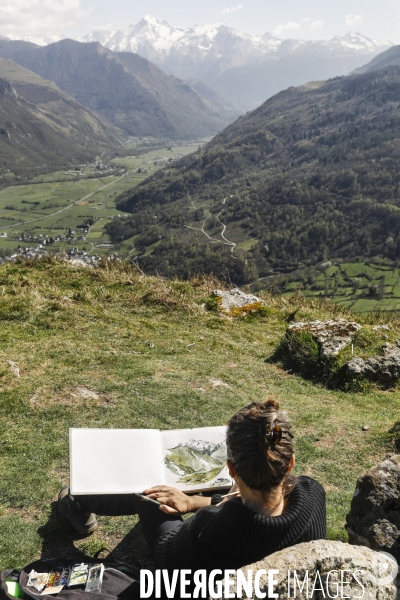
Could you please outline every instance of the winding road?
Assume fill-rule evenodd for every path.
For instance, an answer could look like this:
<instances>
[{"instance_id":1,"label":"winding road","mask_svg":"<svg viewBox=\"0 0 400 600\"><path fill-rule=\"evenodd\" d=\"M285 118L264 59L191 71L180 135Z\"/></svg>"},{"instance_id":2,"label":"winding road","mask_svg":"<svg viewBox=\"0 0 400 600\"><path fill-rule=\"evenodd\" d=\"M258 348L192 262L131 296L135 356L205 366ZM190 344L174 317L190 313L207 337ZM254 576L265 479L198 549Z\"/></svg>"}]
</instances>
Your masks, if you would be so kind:
<instances>
[{"instance_id":1,"label":"winding road","mask_svg":"<svg viewBox=\"0 0 400 600\"><path fill-rule=\"evenodd\" d=\"M219 218L223 210L221 210L216 217L219 222L223 227L222 231L219 235L221 236L222 240L218 239L219 238L212 237L204 230L205 224L208 218L207 216L204 220L201 228L192 227L192 226L185 225L185 227L193 230L202 232L209 240L215 241L231 247L231 253L233 253L235 248L237 244L227 239L224 235L227 227ZM228 198L233 198L232 194L230 197L225 197L221 204L225 205Z\"/></svg>"}]
</instances>

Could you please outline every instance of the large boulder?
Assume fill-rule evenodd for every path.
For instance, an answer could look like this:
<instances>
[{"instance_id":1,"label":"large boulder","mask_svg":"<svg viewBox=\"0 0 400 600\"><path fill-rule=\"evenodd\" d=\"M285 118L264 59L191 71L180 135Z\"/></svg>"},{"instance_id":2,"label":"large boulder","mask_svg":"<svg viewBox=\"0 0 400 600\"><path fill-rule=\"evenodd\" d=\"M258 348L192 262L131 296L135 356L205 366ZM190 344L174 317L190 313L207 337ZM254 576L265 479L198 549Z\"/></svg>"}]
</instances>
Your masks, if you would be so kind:
<instances>
[{"instance_id":1,"label":"large boulder","mask_svg":"<svg viewBox=\"0 0 400 600\"><path fill-rule=\"evenodd\" d=\"M260 577L260 592L266 594L265 598L274 597L268 594L268 570L278 570L279 574L270 574L277 582L271 590L281 600L292 598L320 600L324 598L354 598L361 597L365 600L396 600L398 591L392 577L396 575L396 565L381 554L366 547L360 547L335 541L318 540L296 545L275 553L256 563L244 567L239 570L246 577L248 569L252 571L253 583L257 572L265 570L267 574ZM246 592L233 596L239 598L257 598L257 591L253 587L253 593L247 597ZM296 594L294 590L294 570L300 586L304 583L303 592L296 583ZM230 588L230 592L237 591L237 574Z\"/></svg>"},{"instance_id":2,"label":"large boulder","mask_svg":"<svg viewBox=\"0 0 400 600\"><path fill-rule=\"evenodd\" d=\"M354 379L363 378L386 385L390 385L396 382L400 377L400 348L396 345L385 343L382 348L382 352L381 356L375 356L365 359L359 357L355 357L349 361L347 365L346 378L350 380Z\"/></svg>"},{"instance_id":3,"label":"large boulder","mask_svg":"<svg viewBox=\"0 0 400 600\"><path fill-rule=\"evenodd\" d=\"M357 482L356 488L347 519L346 528L349 534L350 543L358 545L368 546L373 549L390 552L400 564L400 455L392 455L380 464L367 471Z\"/></svg>"},{"instance_id":4,"label":"large boulder","mask_svg":"<svg viewBox=\"0 0 400 600\"><path fill-rule=\"evenodd\" d=\"M255 312L265 305L264 301L258 297L251 294L247 294L238 288L234 288L228 291L216 290L212 292L213 297L217 300L219 309L222 313L232 316L237 316L241 314Z\"/></svg>"},{"instance_id":5,"label":"large boulder","mask_svg":"<svg viewBox=\"0 0 400 600\"><path fill-rule=\"evenodd\" d=\"M288 334L299 334L307 332L311 334L318 344L321 358L338 355L338 353L351 343L355 333L362 327L358 323L341 319L336 320L305 322L297 322L290 325L287 329Z\"/></svg>"}]
</instances>

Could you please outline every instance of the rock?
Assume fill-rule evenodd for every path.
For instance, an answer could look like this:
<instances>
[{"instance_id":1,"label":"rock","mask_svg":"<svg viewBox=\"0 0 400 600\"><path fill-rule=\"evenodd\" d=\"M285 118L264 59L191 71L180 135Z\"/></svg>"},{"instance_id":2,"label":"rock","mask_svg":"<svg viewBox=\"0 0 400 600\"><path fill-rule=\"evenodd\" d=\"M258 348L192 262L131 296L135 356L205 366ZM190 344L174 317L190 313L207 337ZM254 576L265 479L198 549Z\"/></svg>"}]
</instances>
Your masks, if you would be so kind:
<instances>
[{"instance_id":1,"label":"rock","mask_svg":"<svg viewBox=\"0 0 400 600\"><path fill-rule=\"evenodd\" d=\"M356 379L361 377L384 384L389 385L395 383L400 377L400 347L387 343L382 346L382 355L364 359L357 357L353 357L348 363L346 369L346 378L350 380Z\"/></svg>"},{"instance_id":2,"label":"rock","mask_svg":"<svg viewBox=\"0 0 400 600\"><path fill-rule=\"evenodd\" d=\"M236 309L241 309L245 312L251 312L252 310L256 310L265 305L265 302L259 298L251 294L246 294L237 288L235 288L229 291L214 290L211 294L219 300L221 312L232 315Z\"/></svg>"},{"instance_id":3,"label":"rock","mask_svg":"<svg viewBox=\"0 0 400 600\"><path fill-rule=\"evenodd\" d=\"M369 426L365 425L362 427L362 431L368 431L370 429Z\"/></svg>"},{"instance_id":4,"label":"rock","mask_svg":"<svg viewBox=\"0 0 400 600\"><path fill-rule=\"evenodd\" d=\"M86 388L77 388L76 391L76 395L83 399L88 399L99 400L100 398L99 394ZM75 394L70 394L73 395Z\"/></svg>"},{"instance_id":5,"label":"rock","mask_svg":"<svg viewBox=\"0 0 400 600\"><path fill-rule=\"evenodd\" d=\"M69 263L74 266L81 267L88 267L93 268L93 265L92 265L88 263L83 259L78 258L74 258L70 260L69 259Z\"/></svg>"},{"instance_id":6,"label":"rock","mask_svg":"<svg viewBox=\"0 0 400 600\"><path fill-rule=\"evenodd\" d=\"M229 387L229 385L221 380L215 379L210 377L208 378L213 387Z\"/></svg>"},{"instance_id":7,"label":"rock","mask_svg":"<svg viewBox=\"0 0 400 600\"><path fill-rule=\"evenodd\" d=\"M7 363L10 367L10 372L18 378L20 378L20 371L19 367L15 362L11 361L7 361Z\"/></svg>"},{"instance_id":8,"label":"rock","mask_svg":"<svg viewBox=\"0 0 400 600\"><path fill-rule=\"evenodd\" d=\"M318 343L320 350L320 355L322 359L330 356L335 356L343 349L351 343L354 335L362 326L354 322L343 320L331 320L327 321L299 322L288 325L287 332L294 333L298 333L309 332Z\"/></svg>"},{"instance_id":9,"label":"rock","mask_svg":"<svg viewBox=\"0 0 400 600\"><path fill-rule=\"evenodd\" d=\"M365 600L395 600L397 596L397 589L393 582L393 577L396 573L396 566L383 555L368 548L351 545L336 541L319 540L310 542L298 544L275 553L256 563L240 568L245 577L250 568L253 574L253 581L257 572L261 570L279 570L278 574L272 576L278 582L273 587L273 592L281 600L296 598L301 599L311 598L318 600L325 598L354 598L361 597ZM260 582L260 591L266 594L266 598L274 596L268 594L268 575L262 575ZM301 586L306 577L308 571L308 593L306 582L302 592L297 585L294 594L294 570ZM233 578L234 584L230 587L230 591L237 591L237 575ZM243 592L234 597L241 598L247 598L247 594ZM253 593L248 597L256 599L257 596L253 586ZM290 573L290 586L288 591L288 573ZM341 577L343 581L343 589L341 585ZM385 571L385 564L389 565ZM313 594L313 585L315 589Z\"/></svg>"},{"instance_id":10,"label":"rock","mask_svg":"<svg viewBox=\"0 0 400 600\"><path fill-rule=\"evenodd\" d=\"M346 528L349 534L350 543L358 545L364 545L376 550L386 551L393 555L398 562L400 562L400 455L392 455L379 465L368 470L358 481L347 519Z\"/></svg>"},{"instance_id":11,"label":"rock","mask_svg":"<svg viewBox=\"0 0 400 600\"><path fill-rule=\"evenodd\" d=\"M18 100L18 97L15 89L8 81L4 79L0 79L0 95L6 97L10 98L14 100Z\"/></svg>"},{"instance_id":12,"label":"rock","mask_svg":"<svg viewBox=\"0 0 400 600\"><path fill-rule=\"evenodd\" d=\"M365 371L365 361L361 358L356 356L349 361L346 366L346 379L356 379L364 375Z\"/></svg>"}]
</instances>

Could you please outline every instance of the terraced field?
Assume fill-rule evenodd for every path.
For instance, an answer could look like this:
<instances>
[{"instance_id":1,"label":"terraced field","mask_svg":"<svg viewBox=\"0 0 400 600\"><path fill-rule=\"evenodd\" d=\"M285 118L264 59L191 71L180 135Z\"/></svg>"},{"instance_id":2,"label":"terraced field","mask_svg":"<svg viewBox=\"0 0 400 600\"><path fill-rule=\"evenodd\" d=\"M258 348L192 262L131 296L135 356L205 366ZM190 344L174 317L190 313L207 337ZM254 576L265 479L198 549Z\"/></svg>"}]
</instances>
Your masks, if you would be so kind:
<instances>
[{"instance_id":1,"label":"terraced field","mask_svg":"<svg viewBox=\"0 0 400 600\"><path fill-rule=\"evenodd\" d=\"M294 276L289 277L280 284L282 294L286 296L298 290L306 296L314 298L327 297L333 302L340 304L359 313L375 311L396 312L400 310L400 268L396 266L384 265L371 262L364 263L359 262L355 263L343 263L320 268L316 273L304 274L298 277Z\"/></svg>"}]
</instances>

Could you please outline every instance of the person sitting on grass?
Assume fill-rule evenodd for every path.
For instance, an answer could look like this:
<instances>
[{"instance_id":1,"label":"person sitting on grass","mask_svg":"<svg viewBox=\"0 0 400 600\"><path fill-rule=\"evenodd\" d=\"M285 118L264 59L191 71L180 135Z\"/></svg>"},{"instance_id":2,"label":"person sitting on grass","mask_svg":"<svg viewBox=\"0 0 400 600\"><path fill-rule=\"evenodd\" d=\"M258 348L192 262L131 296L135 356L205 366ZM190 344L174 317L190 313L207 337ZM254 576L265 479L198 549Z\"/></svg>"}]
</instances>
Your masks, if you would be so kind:
<instances>
[{"instance_id":1,"label":"person sitting on grass","mask_svg":"<svg viewBox=\"0 0 400 600\"><path fill-rule=\"evenodd\" d=\"M71 497L68 487L62 489L59 496L59 512L68 519L78 534L89 534L97 528L96 515L118 516L138 514L149 550L158 569L207 569L236 569L255 562L277 551L299 543L325 538L326 532L325 492L320 484L308 476L294 478L291 474L295 461L292 435L286 413L280 410L278 402L268 398L264 403L252 403L239 410L228 422L227 431L228 468L231 476L235 481L234 494L222 499L217 493L212 497L189 495L169 486L156 486L142 492L162 505L158 508L152 503L143 501L135 495L104 495ZM180 515L190 512L196 513L183 521Z\"/></svg>"}]
</instances>

